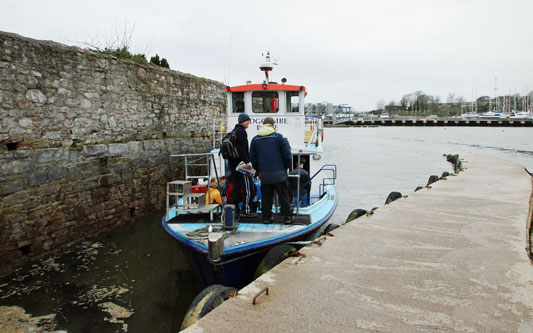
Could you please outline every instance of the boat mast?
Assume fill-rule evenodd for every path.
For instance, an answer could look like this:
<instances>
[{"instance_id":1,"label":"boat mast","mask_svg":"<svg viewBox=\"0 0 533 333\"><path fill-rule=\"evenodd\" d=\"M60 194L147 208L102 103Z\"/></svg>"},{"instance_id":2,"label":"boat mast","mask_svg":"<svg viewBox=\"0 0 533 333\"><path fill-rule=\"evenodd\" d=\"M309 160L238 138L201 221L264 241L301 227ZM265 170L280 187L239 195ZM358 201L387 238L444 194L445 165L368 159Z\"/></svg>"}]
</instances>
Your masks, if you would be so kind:
<instances>
[{"instance_id":1,"label":"boat mast","mask_svg":"<svg viewBox=\"0 0 533 333\"><path fill-rule=\"evenodd\" d=\"M497 89L498 91L497 84L497 77L495 77L495 89L494 87L495 95L495 101L493 105L494 107L494 111L496 112L498 108L498 102Z\"/></svg>"},{"instance_id":2,"label":"boat mast","mask_svg":"<svg viewBox=\"0 0 533 333\"><path fill-rule=\"evenodd\" d=\"M267 80L263 82L268 84L270 81L269 76L269 72L271 72L273 68L273 64L271 62L270 51L267 51L266 60L266 62L261 64L260 65L260 70L265 72L266 79Z\"/></svg>"}]
</instances>

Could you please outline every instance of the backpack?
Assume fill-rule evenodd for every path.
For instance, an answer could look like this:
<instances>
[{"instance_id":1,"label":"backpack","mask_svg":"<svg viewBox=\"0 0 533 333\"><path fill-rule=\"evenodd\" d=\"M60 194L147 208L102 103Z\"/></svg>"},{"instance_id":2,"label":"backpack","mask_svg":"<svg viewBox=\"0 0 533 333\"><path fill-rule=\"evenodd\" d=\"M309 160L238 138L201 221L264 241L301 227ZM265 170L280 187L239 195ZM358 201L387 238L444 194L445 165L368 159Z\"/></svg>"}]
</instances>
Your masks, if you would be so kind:
<instances>
[{"instance_id":1,"label":"backpack","mask_svg":"<svg viewBox=\"0 0 533 333\"><path fill-rule=\"evenodd\" d=\"M234 158L238 158L239 157L236 144L236 135L234 131L231 131L224 136L221 143L219 153L224 159Z\"/></svg>"}]
</instances>

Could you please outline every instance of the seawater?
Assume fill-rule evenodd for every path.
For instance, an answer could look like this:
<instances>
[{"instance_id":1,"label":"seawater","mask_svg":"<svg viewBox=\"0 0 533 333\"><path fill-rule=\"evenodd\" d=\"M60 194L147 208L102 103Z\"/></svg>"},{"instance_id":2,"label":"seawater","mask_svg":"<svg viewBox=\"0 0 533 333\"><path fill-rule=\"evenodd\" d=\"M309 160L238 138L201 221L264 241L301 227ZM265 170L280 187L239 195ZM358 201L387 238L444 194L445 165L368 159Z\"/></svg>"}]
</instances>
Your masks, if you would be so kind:
<instances>
[{"instance_id":1,"label":"seawater","mask_svg":"<svg viewBox=\"0 0 533 333\"><path fill-rule=\"evenodd\" d=\"M413 192L417 186L425 186L430 175L441 176L444 171L453 172L452 165L445 160L444 154L457 154L464 157L465 154L480 154L494 156L516 162L533 172L533 130L528 128L416 127L353 127L349 128L326 128L324 142L325 154L322 162L336 164L338 168L336 187L339 198L339 204L333 219L335 223L342 224L349 213L356 208L367 209L382 206L390 192L397 191L405 195Z\"/></svg>"},{"instance_id":2,"label":"seawater","mask_svg":"<svg viewBox=\"0 0 533 333\"><path fill-rule=\"evenodd\" d=\"M82 243L63 255L57 255L27 267L0 282L0 305L22 307L33 316L56 314L57 328L73 332L173 332L177 331L190 302L203 287L193 269L193 265L177 244L161 228L161 212L154 212L145 218L98 239ZM331 222L342 224L350 212L355 208L369 209L383 205L388 194L394 190L408 195L418 186L425 186L430 175L440 175L445 171L451 172L452 168L443 155L472 153L492 155L517 162L533 171L533 146L531 128L505 128L383 127L363 128L325 128L325 154L320 161L312 161L316 166L329 163L338 165L336 185L339 203ZM134 313L129 318L113 323L108 320L112 317L101 305L107 302L111 302Z\"/></svg>"}]
</instances>

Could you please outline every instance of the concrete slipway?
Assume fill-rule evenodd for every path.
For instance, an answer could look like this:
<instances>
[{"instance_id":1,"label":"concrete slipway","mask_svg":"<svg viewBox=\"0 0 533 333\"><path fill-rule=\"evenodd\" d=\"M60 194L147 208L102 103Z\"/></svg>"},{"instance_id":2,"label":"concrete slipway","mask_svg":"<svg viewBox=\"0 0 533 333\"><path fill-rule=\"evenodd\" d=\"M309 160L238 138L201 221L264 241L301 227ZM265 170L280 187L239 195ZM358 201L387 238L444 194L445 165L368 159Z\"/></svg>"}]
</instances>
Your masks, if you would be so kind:
<instances>
[{"instance_id":1,"label":"concrete slipway","mask_svg":"<svg viewBox=\"0 0 533 333\"><path fill-rule=\"evenodd\" d=\"M423 331L500 332L533 332L533 266L526 253L526 224L529 217L532 188L531 178L521 165L488 156L464 156L466 170L454 177L434 183L430 189L424 189L378 209L373 215L362 217L333 231L334 237L327 237L321 246L313 245L302 249L303 258L290 258L240 291L237 296L230 299L189 328L187 332L343 332L366 331L409 332ZM258 304L252 305L252 298L264 287L269 287L269 295L263 294L256 299Z\"/></svg>"}]
</instances>

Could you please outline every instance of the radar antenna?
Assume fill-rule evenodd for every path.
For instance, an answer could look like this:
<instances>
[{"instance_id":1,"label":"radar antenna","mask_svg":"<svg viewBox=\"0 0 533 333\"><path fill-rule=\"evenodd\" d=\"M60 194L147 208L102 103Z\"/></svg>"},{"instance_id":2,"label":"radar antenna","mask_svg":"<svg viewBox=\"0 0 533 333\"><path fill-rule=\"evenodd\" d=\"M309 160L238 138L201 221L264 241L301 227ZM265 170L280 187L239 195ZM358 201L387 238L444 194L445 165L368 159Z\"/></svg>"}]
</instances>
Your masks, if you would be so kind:
<instances>
[{"instance_id":1,"label":"radar antenna","mask_svg":"<svg viewBox=\"0 0 533 333\"><path fill-rule=\"evenodd\" d=\"M265 62L260 64L260 70L265 72L266 80L265 82L268 83L270 82L269 76L269 72L270 72L273 70L273 66L277 64L274 62L273 64L271 61L270 51L267 51Z\"/></svg>"}]
</instances>

